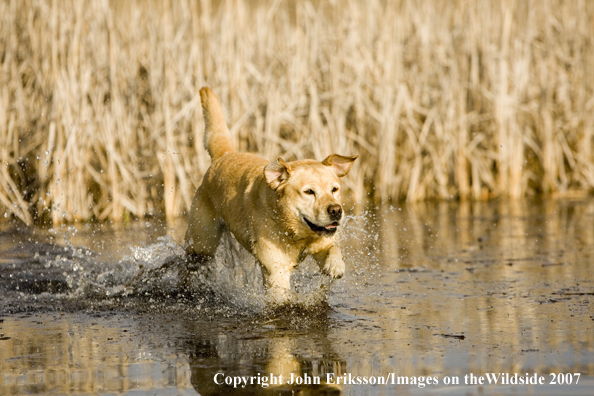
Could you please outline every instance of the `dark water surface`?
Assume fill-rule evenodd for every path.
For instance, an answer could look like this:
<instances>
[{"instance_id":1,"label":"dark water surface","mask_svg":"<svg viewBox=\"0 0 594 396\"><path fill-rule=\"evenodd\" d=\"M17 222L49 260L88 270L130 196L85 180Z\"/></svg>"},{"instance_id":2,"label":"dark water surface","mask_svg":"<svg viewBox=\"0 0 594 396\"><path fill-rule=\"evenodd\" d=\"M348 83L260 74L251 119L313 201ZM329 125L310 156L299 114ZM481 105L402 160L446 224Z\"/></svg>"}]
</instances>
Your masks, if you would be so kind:
<instances>
[{"instance_id":1,"label":"dark water surface","mask_svg":"<svg viewBox=\"0 0 594 396\"><path fill-rule=\"evenodd\" d=\"M594 395L594 200L551 200L543 201L470 203L432 203L385 206L348 219L341 241L348 276L332 283L318 274L312 262L303 262L293 280L299 295L296 305L275 310L267 308L256 263L228 237L219 250L212 274L198 271L183 284L180 280L184 265L183 249L175 242L184 231L183 223L171 230L150 219L119 230L102 227L23 228L9 223L0 227L0 395L45 394L153 395L276 394L383 394ZM257 381L283 376L283 384L265 387L257 384L234 388L214 383L240 376ZM487 385L491 373L532 380L542 377L543 385L499 384ZM292 375L303 379L320 380L320 384L293 386L285 383ZM464 384L471 374L484 384ZM356 383L387 380L387 385Z\"/></svg>"}]
</instances>

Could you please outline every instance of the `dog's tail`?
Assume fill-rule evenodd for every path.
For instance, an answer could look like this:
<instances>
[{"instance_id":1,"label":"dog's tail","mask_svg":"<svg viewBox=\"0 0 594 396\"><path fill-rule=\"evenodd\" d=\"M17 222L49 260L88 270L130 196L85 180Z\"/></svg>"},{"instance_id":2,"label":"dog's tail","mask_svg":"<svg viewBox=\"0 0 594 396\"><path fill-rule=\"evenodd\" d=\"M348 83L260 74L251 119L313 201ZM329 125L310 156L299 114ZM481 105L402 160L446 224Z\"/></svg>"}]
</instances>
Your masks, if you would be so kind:
<instances>
[{"instance_id":1,"label":"dog's tail","mask_svg":"<svg viewBox=\"0 0 594 396\"><path fill-rule=\"evenodd\" d=\"M207 87L203 87L200 91L201 100L205 125L204 146L213 161L229 152L234 151L230 134L224 118L221 105L219 99L211 89Z\"/></svg>"}]
</instances>

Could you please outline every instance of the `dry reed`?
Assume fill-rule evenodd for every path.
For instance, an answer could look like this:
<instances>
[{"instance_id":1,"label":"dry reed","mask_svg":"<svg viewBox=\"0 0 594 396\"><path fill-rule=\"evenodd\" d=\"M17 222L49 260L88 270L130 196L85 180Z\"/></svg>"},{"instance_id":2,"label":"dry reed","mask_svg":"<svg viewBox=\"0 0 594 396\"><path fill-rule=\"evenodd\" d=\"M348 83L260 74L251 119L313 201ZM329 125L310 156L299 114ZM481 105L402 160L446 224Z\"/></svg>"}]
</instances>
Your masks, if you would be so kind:
<instances>
[{"instance_id":1,"label":"dry reed","mask_svg":"<svg viewBox=\"0 0 594 396\"><path fill-rule=\"evenodd\" d=\"M322 158L332 152L361 155L361 161L345 182L355 201L372 194L377 200L505 196L515 198L534 193L562 194L574 191L588 192L594 188L594 44L594 3L586 1L397 1L259 2L244 0L147 2L13 0L0 2L0 205L28 224L34 221L69 222L91 219L120 221L162 211L171 219L188 210L192 196L210 162L202 146L203 125L196 95L200 86L208 84L220 95L238 149L259 152L271 160L281 154L288 160L307 157Z\"/></svg>"}]
</instances>

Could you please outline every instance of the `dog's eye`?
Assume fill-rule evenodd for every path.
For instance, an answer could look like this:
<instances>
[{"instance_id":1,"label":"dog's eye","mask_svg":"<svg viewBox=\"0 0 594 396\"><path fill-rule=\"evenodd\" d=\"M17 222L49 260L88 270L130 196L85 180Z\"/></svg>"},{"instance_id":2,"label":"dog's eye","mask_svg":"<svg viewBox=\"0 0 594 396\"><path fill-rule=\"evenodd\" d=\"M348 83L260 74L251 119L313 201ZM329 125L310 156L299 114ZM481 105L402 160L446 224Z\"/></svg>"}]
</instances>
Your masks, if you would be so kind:
<instances>
[{"instance_id":1,"label":"dog's eye","mask_svg":"<svg viewBox=\"0 0 594 396\"><path fill-rule=\"evenodd\" d=\"M310 195L315 195L315 192L311 189L307 189L309 190L305 190L304 193Z\"/></svg>"},{"instance_id":2,"label":"dog's eye","mask_svg":"<svg viewBox=\"0 0 594 396\"><path fill-rule=\"evenodd\" d=\"M338 191L339 190L338 187L334 187L332 190L332 193L334 193Z\"/></svg>"}]
</instances>

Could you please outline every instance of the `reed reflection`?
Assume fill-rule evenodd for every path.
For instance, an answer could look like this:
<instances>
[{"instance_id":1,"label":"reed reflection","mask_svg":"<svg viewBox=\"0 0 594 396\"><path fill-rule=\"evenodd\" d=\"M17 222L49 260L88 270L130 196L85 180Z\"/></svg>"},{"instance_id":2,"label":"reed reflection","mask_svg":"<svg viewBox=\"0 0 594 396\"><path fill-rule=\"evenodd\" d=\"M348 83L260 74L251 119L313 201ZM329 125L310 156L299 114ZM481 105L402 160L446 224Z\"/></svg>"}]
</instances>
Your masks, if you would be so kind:
<instances>
[{"instance_id":1,"label":"reed reflection","mask_svg":"<svg viewBox=\"0 0 594 396\"><path fill-rule=\"evenodd\" d=\"M563 353L573 354L572 362L580 367L588 366L587 373L594 373L591 362L594 342L591 312L592 285L594 281L590 266L594 243L594 205L592 201L548 200L527 201L465 202L429 202L410 205L386 205L378 208L372 228L379 233L379 245L374 251L381 266L379 274L366 278L370 292L368 299L373 308L373 315L368 314L363 308L354 310L380 328L380 332L363 331L369 339L371 361L362 358L348 368L367 372L383 372L397 368L403 373L463 373L469 370L489 370L530 369L552 372L560 368L553 356ZM449 335L464 335L464 341L442 338ZM364 256L355 256L353 265L360 266Z\"/></svg>"},{"instance_id":2,"label":"reed reflection","mask_svg":"<svg viewBox=\"0 0 594 396\"><path fill-rule=\"evenodd\" d=\"M285 311L267 317L220 314L215 308L204 314L189 300L155 315L150 299L119 312L93 313L93 299L87 296L59 294L49 291L34 296L38 301L35 314L5 315L0 323L0 394L74 394L105 393L124 394L138 389L189 394L219 394L224 389L213 381L217 373L233 376L318 376L323 380L327 373L373 376L395 373L403 376L464 375L470 372L581 372L583 376L594 376L594 317L592 312L594 280L591 264L594 257L594 201L536 200L515 202L435 202L386 205L349 218L341 243L347 265L347 276L331 285L328 297L330 307L321 307L321 312ZM224 388L240 395L298 391L304 394L352 392L353 387L320 385ZM87 303L88 312L58 313L63 299L77 299ZM2 274L24 275L11 267L16 259L0 261ZM92 247L92 236L87 240L81 231L75 243ZM11 308L29 309L24 302L12 299ZM100 264L89 255L85 270ZM41 266L47 280L51 282L52 270ZM32 242L20 241L26 252L39 238ZM21 264L32 257L18 256ZM62 277L65 266L53 275ZM385 388L364 388L371 393ZM0 305L6 311L5 299Z\"/></svg>"}]
</instances>

